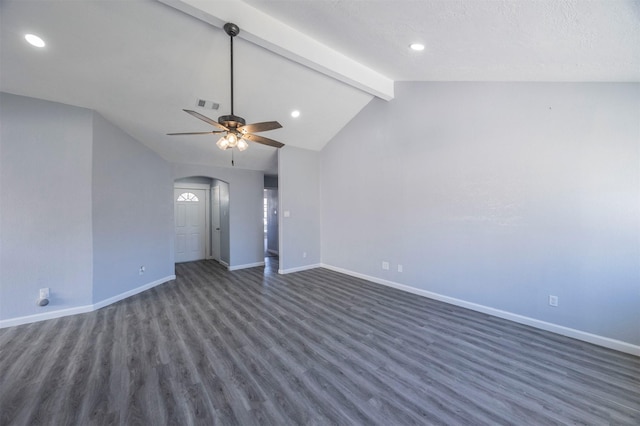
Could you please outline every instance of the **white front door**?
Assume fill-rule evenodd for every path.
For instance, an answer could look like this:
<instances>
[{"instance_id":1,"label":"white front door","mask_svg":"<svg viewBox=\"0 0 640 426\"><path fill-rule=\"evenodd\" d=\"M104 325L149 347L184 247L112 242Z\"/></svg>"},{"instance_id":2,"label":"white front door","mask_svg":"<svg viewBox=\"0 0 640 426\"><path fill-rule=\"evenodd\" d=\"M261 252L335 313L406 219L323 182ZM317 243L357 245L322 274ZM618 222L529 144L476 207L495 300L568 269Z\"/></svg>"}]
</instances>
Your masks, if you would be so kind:
<instances>
[{"instance_id":1,"label":"white front door","mask_svg":"<svg viewBox=\"0 0 640 426\"><path fill-rule=\"evenodd\" d=\"M175 262L184 262L205 259L206 255L206 208L205 199L206 201L205 191L201 189L181 189L177 188L174 190L175 212Z\"/></svg>"}]
</instances>

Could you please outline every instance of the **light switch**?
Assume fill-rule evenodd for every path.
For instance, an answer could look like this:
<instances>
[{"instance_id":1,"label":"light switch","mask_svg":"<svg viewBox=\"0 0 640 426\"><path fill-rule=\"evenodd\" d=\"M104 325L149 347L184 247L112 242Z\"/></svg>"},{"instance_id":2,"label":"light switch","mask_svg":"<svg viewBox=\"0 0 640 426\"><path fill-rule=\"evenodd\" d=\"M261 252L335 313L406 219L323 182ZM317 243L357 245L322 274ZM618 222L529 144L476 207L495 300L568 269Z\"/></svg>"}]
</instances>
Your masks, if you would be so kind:
<instances>
[{"instance_id":1,"label":"light switch","mask_svg":"<svg viewBox=\"0 0 640 426\"><path fill-rule=\"evenodd\" d=\"M290 212L289 210L285 210L284 213L284 217L290 217Z\"/></svg>"}]
</instances>

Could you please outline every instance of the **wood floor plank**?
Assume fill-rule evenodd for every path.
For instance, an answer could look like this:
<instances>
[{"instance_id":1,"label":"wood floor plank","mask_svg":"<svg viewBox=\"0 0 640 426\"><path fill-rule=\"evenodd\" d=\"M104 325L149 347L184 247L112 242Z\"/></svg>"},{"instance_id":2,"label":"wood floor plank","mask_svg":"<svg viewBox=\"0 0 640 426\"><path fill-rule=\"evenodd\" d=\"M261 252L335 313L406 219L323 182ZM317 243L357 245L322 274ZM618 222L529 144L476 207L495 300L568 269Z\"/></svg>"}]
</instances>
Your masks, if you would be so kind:
<instances>
[{"instance_id":1,"label":"wood floor plank","mask_svg":"<svg viewBox=\"0 0 640 426\"><path fill-rule=\"evenodd\" d=\"M230 272L213 260L175 265L177 279L94 312L0 330L0 425L61 424L104 425L333 425L539 425L543 424L640 425L640 358L625 354L322 269L277 275L277 260L270 258L265 267Z\"/></svg>"}]
</instances>

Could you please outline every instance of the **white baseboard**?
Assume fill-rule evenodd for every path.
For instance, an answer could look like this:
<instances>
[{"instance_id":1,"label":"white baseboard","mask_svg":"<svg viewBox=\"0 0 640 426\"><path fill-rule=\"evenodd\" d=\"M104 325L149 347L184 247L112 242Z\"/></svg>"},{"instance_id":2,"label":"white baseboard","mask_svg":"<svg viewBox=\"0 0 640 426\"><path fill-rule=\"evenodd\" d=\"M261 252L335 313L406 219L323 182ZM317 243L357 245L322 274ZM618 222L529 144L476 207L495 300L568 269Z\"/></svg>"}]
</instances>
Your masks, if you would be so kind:
<instances>
[{"instance_id":1,"label":"white baseboard","mask_svg":"<svg viewBox=\"0 0 640 426\"><path fill-rule=\"evenodd\" d=\"M76 307L63 309L37 314L1 320L0 321L0 329L10 327L26 324L62 317L85 313L93 311L93 305L85 305Z\"/></svg>"},{"instance_id":2,"label":"white baseboard","mask_svg":"<svg viewBox=\"0 0 640 426\"><path fill-rule=\"evenodd\" d=\"M176 275L171 275L160 279L144 285L109 298L93 304L93 309L91 310L96 310L114 303L159 285L172 280L176 279Z\"/></svg>"},{"instance_id":3,"label":"white baseboard","mask_svg":"<svg viewBox=\"0 0 640 426\"><path fill-rule=\"evenodd\" d=\"M299 267L292 268L286 269L279 269L278 272L280 274L285 274L303 271L317 268L322 267L322 264L310 264L312 265L307 265Z\"/></svg>"},{"instance_id":4,"label":"white baseboard","mask_svg":"<svg viewBox=\"0 0 640 426\"><path fill-rule=\"evenodd\" d=\"M57 318L73 315L91 312L99 309L129 297L169 281L176 279L176 275L171 275L152 282L93 304L51 311L45 313L37 314L14 318L4 320L0 320L0 329L3 328L21 325L36 322Z\"/></svg>"},{"instance_id":5,"label":"white baseboard","mask_svg":"<svg viewBox=\"0 0 640 426\"><path fill-rule=\"evenodd\" d=\"M227 264L227 268L230 272L231 271L256 267L265 266L265 262L263 260L262 262L258 262L254 263L240 265L228 266Z\"/></svg>"},{"instance_id":6,"label":"white baseboard","mask_svg":"<svg viewBox=\"0 0 640 426\"><path fill-rule=\"evenodd\" d=\"M551 323L482 305L424 290L391 281L378 278L359 273L338 267L322 264L321 267L351 276L425 297L458 306L540 329L587 342L618 351L640 356L640 346L629 343Z\"/></svg>"}]
</instances>

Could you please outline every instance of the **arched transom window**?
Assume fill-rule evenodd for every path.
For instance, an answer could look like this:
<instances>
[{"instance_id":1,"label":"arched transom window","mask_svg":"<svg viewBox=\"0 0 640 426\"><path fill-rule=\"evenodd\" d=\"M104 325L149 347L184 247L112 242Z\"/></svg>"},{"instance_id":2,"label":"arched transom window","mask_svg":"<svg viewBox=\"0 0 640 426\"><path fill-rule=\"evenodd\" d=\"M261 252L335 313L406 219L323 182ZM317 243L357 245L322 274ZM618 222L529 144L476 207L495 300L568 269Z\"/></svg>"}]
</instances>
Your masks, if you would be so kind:
<instances>
[{"instance_id":1,"label":"arched transom window","mask_svg":"<svg viewBox=\"0 0 640 426\"><path fill-rule=\"evenodd\" d=\"M178 196L177 201L197 202L199 201L198 197L194 194L190 192L184 192Z\"/></svg>"}]
</instances>

